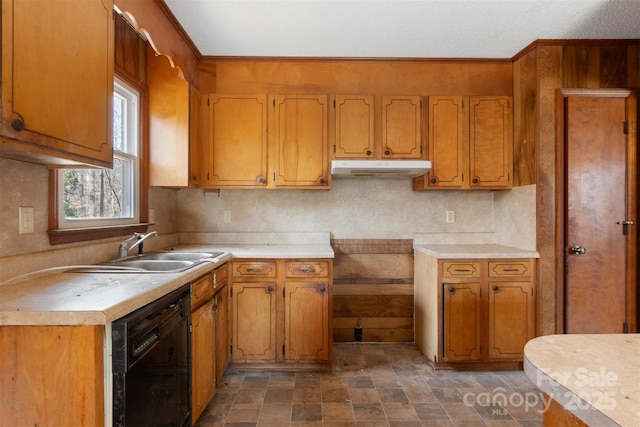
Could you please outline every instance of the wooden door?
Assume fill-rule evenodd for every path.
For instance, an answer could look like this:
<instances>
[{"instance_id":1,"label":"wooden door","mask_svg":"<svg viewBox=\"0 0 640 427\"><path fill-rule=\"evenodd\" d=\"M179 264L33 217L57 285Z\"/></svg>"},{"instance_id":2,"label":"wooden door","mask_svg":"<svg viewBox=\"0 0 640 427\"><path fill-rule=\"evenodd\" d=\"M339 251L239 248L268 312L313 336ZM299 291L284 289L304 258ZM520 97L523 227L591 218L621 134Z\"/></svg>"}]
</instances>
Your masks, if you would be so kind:
<instances>
[{"instance_id":1,"label":"wooden door","mask_svg":"<svg viewBox=\"0 0 640 427\"><path fill-rule=\"evenodd\" d=\"M107 0L54 2L46 1L2 1L2 85L0 134L7 138L2 145L10 155L15 147L35 154L31 157L26 153L23 158L42 163L44 159L52 164L87 164L110 168L112 164L112 143L113 129L112 118L114 79L114 22L112 1Z\"/></svg>"},{"instance_id":2,"label":"wooden door","mask_svg":"<svg viewBox=\"0 0 640 427\"><path fill-rule=\"evenodd\" d=\"M285 282L285 319L284 324L285 330L284 334L285 342L285 359L296 361L329 361L329 346L332 340L329 336L329 323L328 316L332 315L329 311L328 282Z\"/></svg>"},{"instance_id":3,"label":"wooden door","mask_svg":"<svg viewBox=\"0 0 640 427\"><path fill-rule=\"evenodd\" d=\"M374 158L374 97L370 96L354 95L356 96L340 95L334 97L333 104L335 117L334 154L334 158Z\"/></svg>"},{"instance_id":4,"label":"wooden door","mask_svg":"<svg viewBox=\"0 0 640 427\"><path fill-rule=\"evenodd\" d=\"M273 114L270 120L271 156L271 167L273 171L273 183L279 187L312 187L329 188L328 131L327 108L327 96L321 95L279 95L271 98Z\"/></svg>"},{"instance_id":5,"label":"wooden door","mask_svg":"<svg viewBox=\"0 0 640 427\"><path fill-rule=\"evenodd\" d=\"M426 188L450 188L459 189L465 185L465 172L468 180L468 118L467 109L464 108L464 96L430 96L428 102L428 158L432 163L432 169L428 172L425 183Z\"/></svg>"},{"instance_id":6,"label":"wooden door","mask_svg":"<svg viewBox=\"0 0 640 427\"><path fill-rule=\"evenodd\" d=\"M620 333L626 330L635 330L636 293L636 265L637 190L636 171L635 98L627 91L597 91L580 93L563 91L564 121L565 212L564 246L565 250L564 333ZM634 225L624 225L623 221L631 221Z\"/></svg>"},{"instance_id":7,"label":"wooden door","mask_svg":"<svg viewBox=\"0 0 640 427\"><path fill-rule=\"evenodd\" d=\"M483 290L484 286L479 282L471 282L467 283L443 283L443 290L444 299L443 308L443 330L444 340L443 359L447 361L465 361L480 360L482 356L482 329L483 329L486 294Z\"/></svg>"},{"instance_id":8,"label":"wooden door","mask_svg":"<svg viewBox=\"0 0 640 427\"><path fill-rule=\"evenodd\" d=\"M421 126L421 96L382 96L382 159L420 159L422 155Z\"/></svg>"},{"instance_id":9,"label":"wooden door","mask_svg":"<svg viewBox=\"0 0 640 427\"><path fill-rule=\"evenodd\" d=\"M533 286L531 282L489 282L489 299L488 326L489 344L487 353L489 358L498 359L515 359L522 360L524 347L527 341L535 337L535 322Z\"/></svg>"},{"instance_id":10,"label":"wooden door","mask_svg":"<svg viewBox=\"0 0 640 427\"><path fill-rule=\"evenodd\" d=\"M277 356L276 345L276 282L256 282L254 283L233 283L233 342L232 361L275 361Z\"/></svg>"},{"instance_id":11,"label":"wooden door","mask_svg":"<svg viewBox=\"0 0 640 427\"><path fill-rule=\"evenodd\" d=\"M218 382L221 380L227 365L230 345L229 334L229 288L231 287L224 284L221 290L219 290L215 297L215 302L217 307L216 312L216 378Z\"/></svg>"},{"instance_id":12,"label":"wooden door","mask_svg":"<svg viewBox=\"0 0 640 427\"><path fill-rule=\"evenodd\" d=\"M193 419L197 420L215 394L216 388L215 353L215 321L213 309L214 302L210 301L192 314L192 407Z\"/></svg>"},{"instance_id":13,"label":"wooden door","mask_svg":"<svg viewBox=\"0 0 640 427\"><path fill-rule=\"evenodd\" d=\"M490 97L472 96L469 101L470 105L469 112L469 184L470 188L493 189L505 189L512 187L513 149L511 98L506 96L494 96Z\"/></svg>"},{"instance_id":14,"label":"wooden door","mask_svg":"<svg viewBox=\"0 0 640 427\"><path fill-rule=\"evenodd\" d=\"M232 188L265 188L267 183L267 95L216 95L209 96L208 105L208 136L204 138L203 147L204 154L203 179L207 187L219 188L223 187Z\"/></svg>"}]
</instances>

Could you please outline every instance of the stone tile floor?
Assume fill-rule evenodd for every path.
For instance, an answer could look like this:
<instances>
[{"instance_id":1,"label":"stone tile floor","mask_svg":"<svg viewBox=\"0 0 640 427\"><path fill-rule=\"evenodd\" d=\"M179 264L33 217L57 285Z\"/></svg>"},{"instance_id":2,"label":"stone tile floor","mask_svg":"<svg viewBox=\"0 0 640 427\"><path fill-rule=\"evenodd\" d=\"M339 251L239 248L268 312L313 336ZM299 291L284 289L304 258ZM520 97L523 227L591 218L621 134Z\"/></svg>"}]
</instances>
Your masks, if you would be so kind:
<instances>
[{"instance_id":1,"label":"stone tile floor","mask_svg":"<svg viewBox=\"0 0 640 427\"><path fill-rule=\"evenodd\" d=\"M334 345L333 372L226 372L218 388L217 394L194 426L201 427L312 427L319 426L342 427L485 426L541 426L544 402L540 392L521 371L502 371L480 372L434 370L414 344L338 343Z\"/></svg>"}]
</instances>

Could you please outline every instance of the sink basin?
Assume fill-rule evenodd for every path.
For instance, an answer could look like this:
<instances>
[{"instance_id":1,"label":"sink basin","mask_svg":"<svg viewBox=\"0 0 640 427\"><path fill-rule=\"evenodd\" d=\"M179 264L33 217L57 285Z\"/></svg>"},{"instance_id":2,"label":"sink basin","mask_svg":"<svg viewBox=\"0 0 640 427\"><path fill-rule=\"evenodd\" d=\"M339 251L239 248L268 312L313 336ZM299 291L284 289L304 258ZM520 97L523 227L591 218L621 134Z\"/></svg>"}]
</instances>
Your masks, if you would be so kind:
<instances>
[{"instance_id":1,"label":"sink basin","mask_svg":"<svg viewBox=\"0 0 640 427\"><path fill-rule=\"evenodd\" d=\"M213 260L225 252L194 252L168 251L166 252L153 252L146 254L117 259L93 266L86 266L71 268L66 272L87 273L171 273L180 272L188 269L208 260Z\"/></svg>"},{"instance_id":2,"label":"sink basin","mask_svg":"<svg viewBox=\"0 0 640 427\"><path fill-rule=\"evenodd\" d=\"M195 265L195 261L175 260L166 260L144 259L131 259L112 263L111 265L118 267L131 267L145 271L166 272L176 272L185 270Z\"/></svg>"},{"instance_id":3,"label":"sink basin","mask_svg":"<svg viewBox=\"0 0 640 427\"><path fill-rule=\"evenodd\" d=\"M215 252L211 253L205 252L158 252L156 253L152 253L140 255L137 259L140 260L166 260L189 261L199 261L205 259L214 258L224 253L222 252Z\"/></svg>"}]
</instances>

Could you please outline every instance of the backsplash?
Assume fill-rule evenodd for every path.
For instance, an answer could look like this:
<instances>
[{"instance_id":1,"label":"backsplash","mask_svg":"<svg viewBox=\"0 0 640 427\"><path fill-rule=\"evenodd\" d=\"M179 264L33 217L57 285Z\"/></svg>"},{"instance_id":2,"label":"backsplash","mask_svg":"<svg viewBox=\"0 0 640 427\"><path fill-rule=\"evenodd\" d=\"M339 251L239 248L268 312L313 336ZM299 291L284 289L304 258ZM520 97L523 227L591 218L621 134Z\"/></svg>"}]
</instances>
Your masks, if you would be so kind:
<instances>
[{"instance_id":1,"label":"backsplash","mask_svg":"<svg viewBox=\"0 0 640 427\"><path fill-rule=\"evenodd\" d=\"M409 179L349 178L334 180L331 191L299 190L222 190L218 193L192 189L174 190L158 188L150 188L149 207L155 211L155 224L150 228L159 232L160 238L149 240L148 250L158 249L179 242L179 233L284 232L330 232L333 239L411 239L415 233L495 233L495 243L535 250L535 186L520 187L504 192L478 191L439 191L413 192ZM120 238L78 244L51 246L48 239L48 167L6 159L0 160L0 280L36 267L41 268L58 265L100 262L114 256ZM35 233L18 235L18 206L33 206L35 213ZM455 223L446 223L446 213L449 209L455 211ZM230 211L230 222L224 222L225 211Z\"/></svg>"}]
</instances>

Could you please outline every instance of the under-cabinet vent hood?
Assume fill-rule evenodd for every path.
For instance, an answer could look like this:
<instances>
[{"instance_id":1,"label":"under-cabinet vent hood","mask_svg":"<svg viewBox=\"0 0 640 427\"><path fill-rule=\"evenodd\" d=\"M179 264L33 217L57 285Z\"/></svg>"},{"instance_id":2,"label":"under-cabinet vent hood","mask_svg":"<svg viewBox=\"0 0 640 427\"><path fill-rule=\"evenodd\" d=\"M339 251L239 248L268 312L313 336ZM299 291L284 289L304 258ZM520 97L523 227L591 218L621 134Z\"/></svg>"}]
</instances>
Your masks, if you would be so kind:
<instances>
[{"instance_id":1,"label":"under-cabinet vent hood","mask_svg":"<svg viewBox=\"0 0 640 427\"><path fill-rule=\"evenodd\" d=\"M375 177L398 178L410 178L424 174L431 169L431 162L424 160L332 160L331 172L334 177Z\"/></svg>"}]
</instances>

